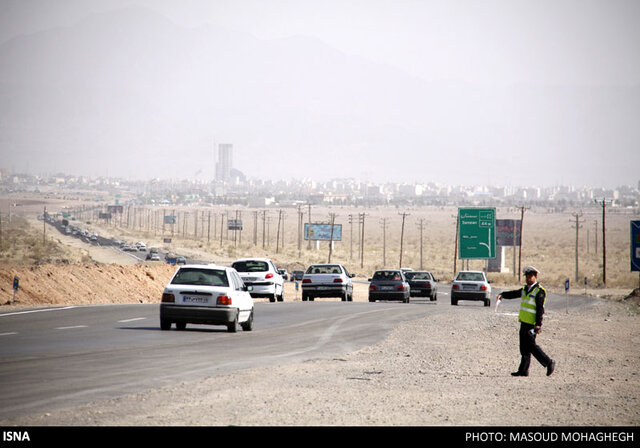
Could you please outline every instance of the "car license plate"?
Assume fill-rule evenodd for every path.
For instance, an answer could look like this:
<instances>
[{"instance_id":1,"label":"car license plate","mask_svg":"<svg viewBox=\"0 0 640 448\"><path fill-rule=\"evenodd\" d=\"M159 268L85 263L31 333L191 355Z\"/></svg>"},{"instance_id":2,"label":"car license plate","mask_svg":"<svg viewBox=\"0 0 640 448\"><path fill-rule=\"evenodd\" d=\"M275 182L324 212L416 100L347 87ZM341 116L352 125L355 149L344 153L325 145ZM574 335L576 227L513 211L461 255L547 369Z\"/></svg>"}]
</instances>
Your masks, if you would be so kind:
<instances>
[{"instance_id":1,"label":"car license plate","mask_svg":"<svg viewBox=\"0 0 640 448\"><path fill-rule=\"evenodd\" d=\"M208 303L208 298L206 297L200 297L184 296L183 301L185 303Z\"/></svg>"},{"instance_id":2,"label":"car license plate","mask_svg":"<svg viewBox=\"0 0 640 448\"><path fill-rule=\"evenodd\" d=\"M383 290L392 290L393 288L393 286L381 286L380 289Z\"/></svg>"},{"instance_id":3,"label":"car license plate","mask_svg":"<svg viewBox=\"0 0 640 448\"><path fill-rule=\"evenodd\" d=\"M476 285L463 285L463 289L466 290L475 290L477 289Z\"/></svg>"}]
</instances>

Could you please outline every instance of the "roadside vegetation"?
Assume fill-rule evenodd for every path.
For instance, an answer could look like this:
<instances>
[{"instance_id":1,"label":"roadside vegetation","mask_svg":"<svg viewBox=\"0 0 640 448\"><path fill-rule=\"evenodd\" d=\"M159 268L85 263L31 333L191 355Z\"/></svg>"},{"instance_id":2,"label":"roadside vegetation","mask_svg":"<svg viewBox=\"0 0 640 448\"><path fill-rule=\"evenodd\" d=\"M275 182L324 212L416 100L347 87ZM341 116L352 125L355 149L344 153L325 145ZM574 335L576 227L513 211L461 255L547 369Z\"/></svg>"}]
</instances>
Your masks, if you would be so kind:
<instances>
[{"instance_id":1,"label":"roadside vegetation","mask_svg":"<svg viewBox=\"0 0 640 448\"><path fill-rule=\"evenodd\" d=\"M67 263L76 258L70 249L64 246L54 238L46 237L43 226L37 229L24 217L19 215L12 215L10 222L7 215L3 215L0 233L0 264L5 265L13 265L17 264L26 265L53 263ZM86 257L80 256L78 261L91 261ZM48 231L52 231L49 227Z\"/></svg>"}]
</instances>

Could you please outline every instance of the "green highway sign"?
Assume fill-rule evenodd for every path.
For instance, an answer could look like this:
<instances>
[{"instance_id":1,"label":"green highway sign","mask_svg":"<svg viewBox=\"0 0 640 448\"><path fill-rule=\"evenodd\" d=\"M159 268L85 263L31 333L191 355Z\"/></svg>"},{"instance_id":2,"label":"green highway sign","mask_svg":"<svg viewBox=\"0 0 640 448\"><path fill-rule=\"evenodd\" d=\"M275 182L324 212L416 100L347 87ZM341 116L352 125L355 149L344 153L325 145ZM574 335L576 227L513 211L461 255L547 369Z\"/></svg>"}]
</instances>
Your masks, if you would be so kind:
<instances>
[{"instance_id":1,"label":"green highway sign","mask_svg":"<svg viewBox=\"0 0 640 448\"><path fill-rule=\"evenodd\" d=\"M459 208L458 213L458 223L459 259L492 259L496 257L496 213L495 208Z\"/></svg>"}]
</instances>

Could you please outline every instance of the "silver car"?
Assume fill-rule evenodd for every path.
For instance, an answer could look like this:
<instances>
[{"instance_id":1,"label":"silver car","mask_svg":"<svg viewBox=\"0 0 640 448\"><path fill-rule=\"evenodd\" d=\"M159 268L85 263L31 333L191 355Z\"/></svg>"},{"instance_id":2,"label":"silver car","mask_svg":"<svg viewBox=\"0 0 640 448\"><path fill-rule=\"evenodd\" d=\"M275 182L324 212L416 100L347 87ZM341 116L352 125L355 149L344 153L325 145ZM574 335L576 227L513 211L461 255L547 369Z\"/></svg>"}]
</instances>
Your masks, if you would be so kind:
<instances>
[{"instance_id":1,"label":"silver car","mask_svg":"<svg viewBox=\"0 0 640 448\"><path fill-rule=\"evenodd\" d=\"M374 273L373 277L369 279L370 285L368 298L370 303L378 300L397 300L406 303L410 303L410 286L401 270L386 269L384 270L379 270Z\"/></svg>"},{"instance_id":2,"label":"silver car","mask_svg":"<svg viewBox=\"0 0 640 448\"><path fill-rule=\"evenodd\" d=\"M480 271L460 271L452 282L451 295L451 305L457 305L459 300L466 300L483 301L485 306L490 306L491 289L491 285L484 272Z\"/></svg>"}]
</instances>

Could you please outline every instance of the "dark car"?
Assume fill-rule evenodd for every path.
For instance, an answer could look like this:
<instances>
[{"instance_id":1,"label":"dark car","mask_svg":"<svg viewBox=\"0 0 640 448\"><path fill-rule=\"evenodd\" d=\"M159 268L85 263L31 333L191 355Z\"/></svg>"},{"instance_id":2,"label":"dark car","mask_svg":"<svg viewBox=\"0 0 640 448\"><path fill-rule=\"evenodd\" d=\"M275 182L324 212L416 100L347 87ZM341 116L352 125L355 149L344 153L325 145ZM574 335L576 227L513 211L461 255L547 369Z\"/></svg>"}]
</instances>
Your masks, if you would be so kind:
<instances>
[{"instance_id":1,"label":"dark car","mask_svg":"<svg viewBox=\"0 0 640 448\"><path fill-rule=\"evenodd\" d=\"M302 281L304 275L304 271L300 270L293 270L291 274L291 280L294 281Z\"/></svg>"},{"instance_id":2,"label":"dark car","mask_svg":"<svg viewBox=\"0 0 640 448\"><path fill-rule=\"evenodd\" d=\"M374 273L373 277L369 279L370 284L369 289L369 302L373 302L377 300L398 300L408 304L410 300L410 286L401 270L384 269L386 270L379 270Z\"/></svg>"},{"instance_id":3,"label":"dark car","mask_svg":"<svg viewBox=\"0 0 640 448\"><path fill-rule=\"evenodd\" d=\"M411 271L409 272L405 272L405 276L409 284L411 297L429 297L431 301L437 300L437 281L429 271Z\"/></svg>"}]
</instances>

